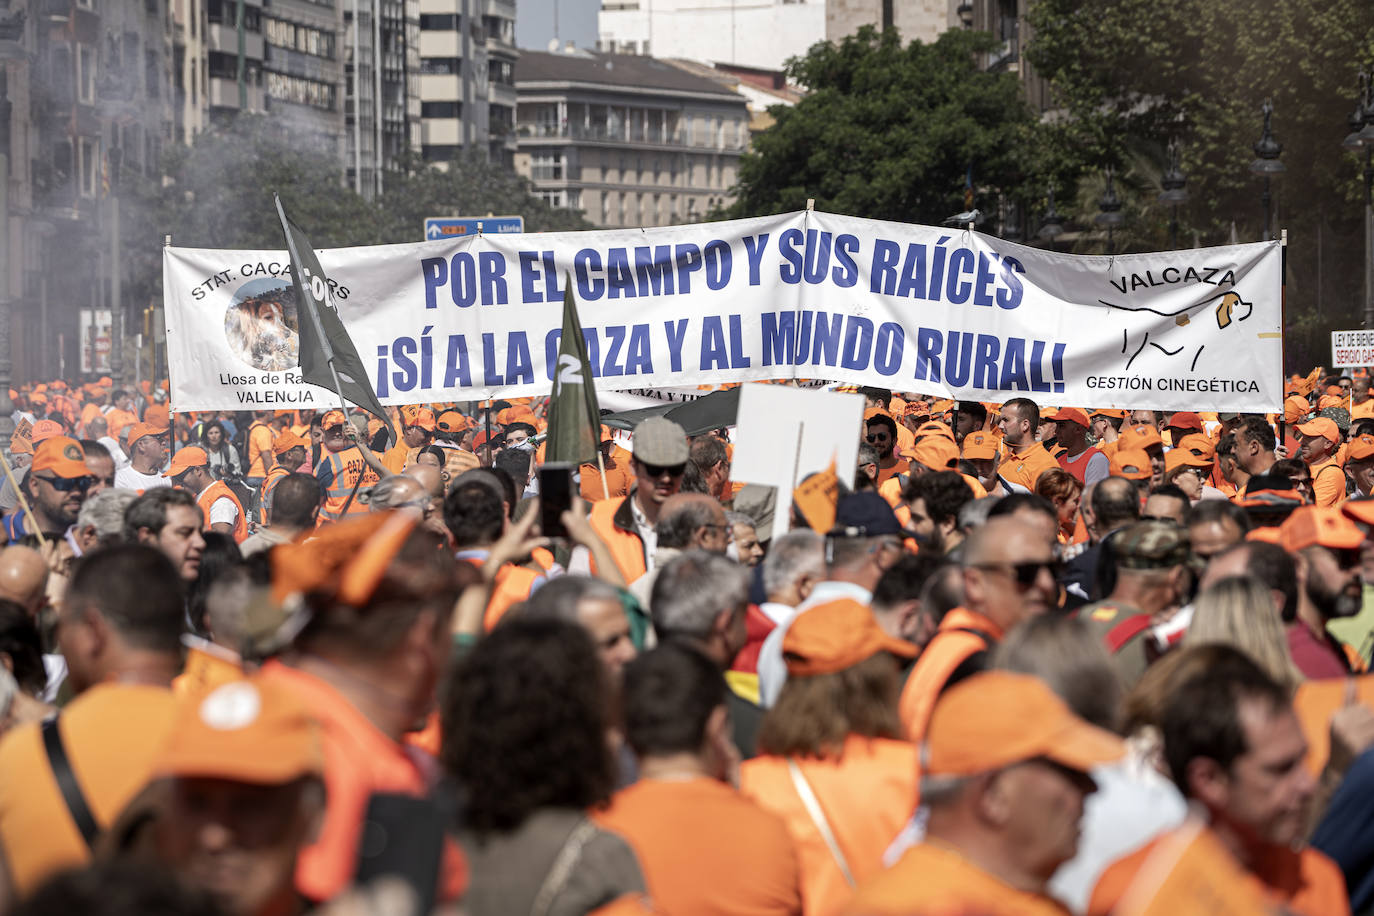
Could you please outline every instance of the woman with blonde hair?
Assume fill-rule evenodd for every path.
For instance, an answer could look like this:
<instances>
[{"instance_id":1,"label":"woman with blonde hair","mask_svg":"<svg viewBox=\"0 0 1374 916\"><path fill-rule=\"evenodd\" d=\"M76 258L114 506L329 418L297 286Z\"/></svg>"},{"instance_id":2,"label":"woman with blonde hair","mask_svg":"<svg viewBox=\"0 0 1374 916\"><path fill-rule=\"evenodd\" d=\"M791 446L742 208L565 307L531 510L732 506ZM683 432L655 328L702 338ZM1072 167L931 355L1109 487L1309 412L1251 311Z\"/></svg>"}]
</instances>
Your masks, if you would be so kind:
<instances>
[{"instance_id":1,"label":"woman with blonde hair","mask_svg":"<svg viewBox=\"0 0 1374 916\"><path fill-rule=\"evenodd\" d=\"M1218 643L1235 647L1251 657L1271 677L1293 691L1304 679L1291 656L1279 609L1275 607L1271 588L1249 577L1232 576L1219 580L1200 593L1194 603L1194 613L1183 642L1186 647Z\"/></svg>"},{"instance_id":2,"label":"woman with blonde hair","mask_svg":"<svg viewBox=\"0 0 1374 916\"><path fill-rule=\"evenodd\" d=\"M1064 544L1074 543L1078 512L1081 501L1084 485L1069 473L1061 469L1050 468L1041 474L1035 483L1035 493L1050 501L1055 508L1059 523L1059 543Z\"/></svg>"},{"instance_id":3,"label":"woman with blonde hair","mask_svg":"<svg viewBox=\"0 0 1374 916\"><path fill-rule=\"evenodd\" d=\"M797 854L804 916L825 916L838 912L851 896L853 885L882 871L884 853L911 819L918 800L917 747L905 740L898 712L898 657L914 658L916 647L883 632L869 607L847 598L814 606L796 616L782 641L789 676L775 704L763 718L756 742L760 756L741 764L740 791L784 820Z\"/></svg>"}]
</instances>

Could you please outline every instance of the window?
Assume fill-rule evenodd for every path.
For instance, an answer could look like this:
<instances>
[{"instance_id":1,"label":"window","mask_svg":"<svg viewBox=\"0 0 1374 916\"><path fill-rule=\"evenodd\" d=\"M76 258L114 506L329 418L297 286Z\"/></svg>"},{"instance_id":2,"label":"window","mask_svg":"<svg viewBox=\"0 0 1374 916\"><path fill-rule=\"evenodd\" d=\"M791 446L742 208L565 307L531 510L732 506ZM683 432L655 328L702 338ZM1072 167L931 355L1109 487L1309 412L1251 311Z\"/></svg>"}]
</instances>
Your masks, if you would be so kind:
<instances>
[{"instance_id":1,"label":"window","mask_svg":"<svg viewBox=\"0 0 1374 916\"><path fill-rule=\"evenodd\" d=\"M541 151L533 154L531 161L531 178L538 180L561 180L564 175L563 165L564 167L563 155L562 151Z\"/></svg>"},{"instance_id":2,"label":"window","mask_svg":"<svg viewBox=\"0 0 1374 916\"><path fill-rule=\"evenodd\" d=\"M421 116L425 118L461 118L461 103L454 101L421 102Z\"/></svg>"},{"instance_id":3,"label":"window","mask_svg":"<svg viewBox=\"0 0 1374 916\"><path fill-rule=\"evenodd\" d=\"M86 137L81 137L78 142L80 189L81 196L91 198L98 196L101 184L100 144L97 139Z\"/></svg>"},{"instance_id":4,"label":"window","mask_svg":"<svg viewBox=\"0 0 1374 916\"><path fill-rule=\"evenodd\" d=\"M146 91L149 98L156 99L160 97L160 69L158 53L154 51L145 51L145 79Z\"/></svg>"},{"instance_id":5,"label":"window","mask_svg":"<svg viewBox=\"0 0 1374 916\"><path fill-rule=\"evenodd\" d=\"M424 58L421 62L421 75L457 75L461 73L461 62L459 58Z\"/></svg>"},{"instance_id":6,"label":"window","mask_svg":"<svg viewBox=\"0 0 1374 916\"><path fill-rule=\"evenodd\" d=\"M428 162L450 162L457 159L460 148L456 145L426 145L423 149L423 158Z\"/></svg>"},{"instance_id":7,"label":"window","mask_svg":"<svg viewBox=\"0 0 1374 916\"><path fill-rule=\"evenodd\" d=\"M77 81L79 101L85 104L94 104L96 99L97 69L97 56L94 49L88 45L78 45L77 64Z\"/></svg>"},{"instance_id":8,"label":"window","mask_svg":"<svg viewBox=\"0 0 1374 916\"><path fill-rule=\"evenodd\" d=\"M609 192L604 192L601 196L601 225L608 225L610 220L610 196Z\"/></svg>"},{"instance_id":9,"label":"window","mask_svg":"<svg viewBox=\"0 0 1374 916\"><path fill-rule=\"evenodd\" d=\"M460 27L460 16L456 14L420 14L420 29L427 31L457 31Z\"/></svg>"}]
</instances>

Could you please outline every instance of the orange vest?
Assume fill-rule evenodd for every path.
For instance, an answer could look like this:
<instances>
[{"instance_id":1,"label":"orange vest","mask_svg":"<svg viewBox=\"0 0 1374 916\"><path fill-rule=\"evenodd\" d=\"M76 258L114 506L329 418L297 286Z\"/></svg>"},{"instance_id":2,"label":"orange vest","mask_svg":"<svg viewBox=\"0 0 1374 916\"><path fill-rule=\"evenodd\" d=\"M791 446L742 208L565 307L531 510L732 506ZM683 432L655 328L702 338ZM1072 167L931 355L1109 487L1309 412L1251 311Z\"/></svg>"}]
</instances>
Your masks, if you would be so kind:
<instances>
[{"instance_id":1,"label":"orange vest","mask_svg":"<svg viewBox=\"0 0 1374 916\"><path fill-rule=\"evenodd\" d=\"M633 498L633 493L620 499L601 500L593 505L589 514L589 522L611 552L622 575L627 583L634 581L647 572L647 563L644 545L638 534L630 528L633 524L629 500ZM591 564L593 573L597 572L594 558Z\"/></svg>"},{"instance_id":2,"label":"orange vest","mask_svg":"<svg viewBox=\"0 0 1374 916\"><path fill-rule=\"evenodd\" d=\"M260 505L264 508L270 507L271 496L275 487L283 478L291 473L279 465L275 466L269 471L260 488Z\"/></svg>"},{"instance_id":3,"label":"orange vest","mask_svg":"<svg viewBox=\"0 0 1374 916\"><path fill-rule=\"evenodd\" d=\"M918 749L909 742L849 735L840 756L823 758L794 758L817 799L855 881L861 882L883 871L883 855L916 810L918 799ZM831 914L838 912L853 892L797 792L785 757L765 756L745 761L740 768L741 792L783 819L797 851L804 913Z\"/></svg>"},{"instance_id":4,"label":"orange vest","mask_svg":"<svg viewBox=\"0 0 1374 916\"><path fill-rule=\"evenodd\" d=\"M900 696L899 715L907 731L908 740L920 743L935 703L951 676L962 663L975 654L990 649L1003 635L1000 627L984 615L959 606L948 612L942 621L935 635L917 660Z\"/></svg>"},{"instance_id":5,"label":"orange vest","mask_svg":"<svg viewBox=\"0 0 1374 916\"><path fill-rule=\"evenodd\" d=\"M210 516L211 508L216 501L221 498L227 498L232 501L237 510L233 533L236 543L241 543L248 535L248 526L246 517L241 503L232 490L222 481L216 479L197 499L197 503L202 513L206 530L210 529Z\"/></svg>"},{"instance_id":6,"label":"orange vest","mask_svg":"<svg viewBox=\"0 0 1374 916\"><path fill-rule=\"evenodd\" d=\"M344 507L348 502L347 516L366 514L369 510L368 506L358 499L355 491L371 486L379 480L378 476L367 464L358 448L354 446L339 452L323 452L320 468L329 467L333 473L332 479L325 492L325 497L319 513L320 523L338 520L345 516ZM354 496L349 504L350 495Z\"/></svg>"},{"instance_id":7,"label":"orange vest","mask_svg":"<svg viewBox=\"0 0 1374 916\"><path fill-rule=\"evenodd\" d=\"M542 576L535 571L511 564L507 564L498 571L491 596L484 617L484 630L489 633L508 611L512 606L528 599L536 583Z\"/></svg>"}]
</instances>

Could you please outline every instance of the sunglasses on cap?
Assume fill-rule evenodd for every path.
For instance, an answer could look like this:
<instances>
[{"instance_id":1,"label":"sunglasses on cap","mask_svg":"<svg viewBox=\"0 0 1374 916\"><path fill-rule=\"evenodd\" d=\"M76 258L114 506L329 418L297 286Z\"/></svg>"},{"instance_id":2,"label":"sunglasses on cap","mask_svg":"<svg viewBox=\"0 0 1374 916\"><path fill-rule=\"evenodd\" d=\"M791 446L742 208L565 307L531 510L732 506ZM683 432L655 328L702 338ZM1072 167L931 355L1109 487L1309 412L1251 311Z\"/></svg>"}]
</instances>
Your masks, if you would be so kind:
<instances>
[{"instance_id":1,"label":"sunglasses on cap","mask_svg":"<svg viewBox=\"0 0 1374 916\"><path fill-rule=\"evenodd\" d=\"M640 463L649 477L657 478L667 474L673 477L681 476L685 472L686 462L673 465L659 465L647 463L641 461Z\"/></svg>"},{"instance_id":2,"label":"sunglasses on cap","mask_svg":"<svg viewBox=\"0 0 1374 916\"><path fill-rule=\"evenodd\" d=\"M1058 581L1064 565L1057 559L1044 561L1031 561L1020 563L997 563L975 564L975 568L982 570L994 570L1010 574L1018 586L1025 588L1034 585L1042 569L1048 571L1052 579Z\"/></svg>"},{"instance_id":3,"label":"sunglasses on cap","mask_svg":"<svg viewBox=\"0 0 1374 916\"><path fill-rule=\"evenodd\" d=\"M83 476L74 478L52 477L40 475L34 475L39 479L61 492L69 492L75 490L87 491L95 482L96 478L89 476Z\"/></svg>"}]
</instances>

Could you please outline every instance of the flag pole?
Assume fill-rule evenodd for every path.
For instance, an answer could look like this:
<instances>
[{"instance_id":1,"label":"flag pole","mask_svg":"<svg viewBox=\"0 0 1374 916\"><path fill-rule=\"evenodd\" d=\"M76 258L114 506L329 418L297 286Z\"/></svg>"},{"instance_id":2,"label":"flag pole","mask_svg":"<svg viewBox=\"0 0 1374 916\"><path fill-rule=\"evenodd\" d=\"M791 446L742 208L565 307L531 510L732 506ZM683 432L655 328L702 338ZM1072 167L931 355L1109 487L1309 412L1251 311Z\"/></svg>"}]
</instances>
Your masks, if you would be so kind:
<instances>
[{"instance_id":1,"label":"flag pole","mask_svg":"<svg viewBox=\"0 0 1374 916\"><path fill-rule=\"evenodd\" d=\"M3 468L5 476L15 491L23 514L32 527L41 548L46 548L47 542L37 523L29 504L22 489L16 480L7 460L0 455L0 464Z\"/></svg>"},{"instance_id":2,"label":"flag pole","mask_svg":"<svg viewBox=\"0 0 1374 916\"><path fill-rule=\"evenodd\" d=\"M325 356L344 415L347 423L349 409L343 394L340 380L334 363L335 357L332 345L324 330L314 303L313 294L307 282L301 282L301 287L306 293L304 305L314 328L317 338ZM299 272L301 261L290 232L284 232L294 271ZM279 196L274 192L274 202L283 227L288 223Z\"/></svg>"}]
</instances>

